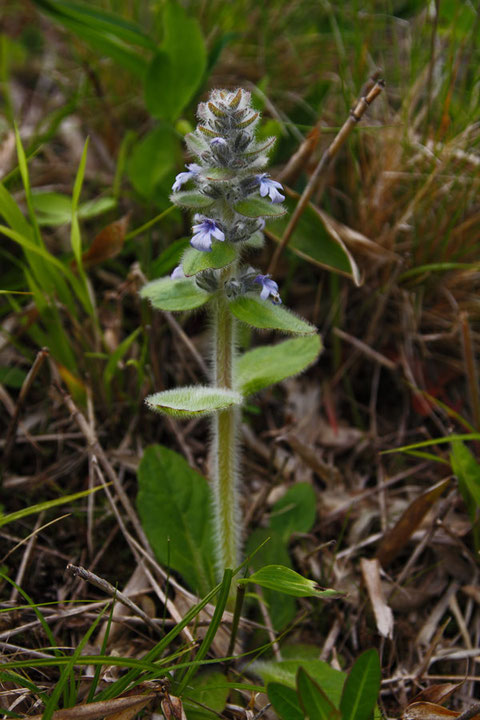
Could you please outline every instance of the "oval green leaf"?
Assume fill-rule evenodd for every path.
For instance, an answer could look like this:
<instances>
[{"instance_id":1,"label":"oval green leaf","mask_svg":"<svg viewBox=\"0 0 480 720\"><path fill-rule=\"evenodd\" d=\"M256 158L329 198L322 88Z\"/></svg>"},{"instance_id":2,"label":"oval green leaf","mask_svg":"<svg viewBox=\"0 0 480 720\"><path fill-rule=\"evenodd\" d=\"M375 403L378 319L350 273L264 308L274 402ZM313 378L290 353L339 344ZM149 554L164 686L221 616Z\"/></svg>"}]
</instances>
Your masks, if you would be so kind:
<instances>
[{"instance_id":1,"label":"oval green leaf","mask_svg":"<svg viewBox=\"0 0 480 720\"><path fill-rule=\"evenodd\" d=\"M188 277L193 276L198 273L211 268L218 269L225 267L234 261L236 257L236 253L234 248L231 244L223 242L214 242L210 252L203 252L191 247L187 249L182 258L182 266L184 274Z\"/></svg>"},{"instance_id":2,"label":"oval green leaf","mask_svg":"<svg viewBox=\"0 0 480 720\"><path fill-rule=\"evenodd\" d=\"M370 720L380 691L381 675L381 670L378 652L373 648L364 652L358 657L346 679L340 703L342 718L355 718L355 720Z\"/></svg>"},{"instance_id":3,"label":"oval green leaf","mask_svg":"<svg viewBox=\"0 0 480 720\"><path fill-rule=\"evenodd\" d=\"M206 208L212 205L214 201L214 199L205 195L197 191L194 190L190 191L185 191L174 193L170 196L170 201L176 205L192 209L201 209Z\"/></svg>"},{"instance_id":4,"label":"oval green leaf","mask_svg":"<svg viewBox=\"0 0 480 720\"><path fill-rule=\"evenodd\" d=\"M207 593L215 583L213 530L210 511L211 499L209 486L205 478L190 467L181 455L163 446L155 445L146 449L139 465L138 474L139 492L137 498L137 505L142 525L158 560L179 573L193 590L202 594Z\"/></svg>"},{"instance_id":5,"label":"oval green leaf","mask_svg":"<svg viewBox=\"0 0 480 720\"><path fill-rule=\"evenodd\" d=\"M296 692L292 689L279 683L273 682L267 685L267 692L269 700L277 713L282 720L304 720L304 713L299 704Z\"/></svg>"},{"instance_id":6,"label":"oval green leaf","mask_svg":"<svg viewBox=\"0 0 480 720\"><path fill-rule=\"evenodd\" d=\"M160 50L155 56L148 67L145 84L145 100L147 108L154 117L175 120L192 98L203 79L207 61L205 44L200 27L196 19L189 16L180 3L175 0L170 0L164 4L163 20L164 40Z\"/></svg>"},{"instance_id":7,"label":"oval green leaf","mask_svg":"<svg viewBox=\"0 0 480 720\"><path fill-rule=\"evenodd\" d=\"M286 210L284 206L280 204L275 204L270 201L260 197L251 197L238 203L235 207L235 211L244 216L253 218L262 217L279 217L285 214Z\"/></svg>"},{"instance_id":8,"label":"oval green leaf","mask_svg":"<svg viewBox=\"0 0 480 720\"><path fill-rule=\"evenodd\" d=\"M145 401L149 407L153 410L177 417L188 417L211 414L217 411L226 409L233 406L242 404L243 398L238 392L221 388L205 386L192 386L190 387L177 388L148 396Z\"/></svg>"},{"instance_id":9,"label":"oval green leaf","mask_svg":"<svg viewBox=\"0 0 480 720\"><path fill-rule=\"evenodd\" d=\"M193 281L180 279L175 280L169 277L155 280L149 283L142 288L140 292L140 296L149 300L154 308L169 311L184 311L194 309L202 306L210 299L211 295L197 287Z\"/></svg>"},{"instance_id":10,"label":"oval green leaf","mask_svg":"<svg viewBox=\"0 0 480 720\"><path fill-rule=\"evenodd\" d=\"M300 703L304 711L306 717L310 720L340 720L341 717L340 712L332 703L328 697L318 684L312 679L301 666L297 673L297 692ZM349 720L357 720L355 715L343 716Z\"/></svg>"},{"instance_id":11,"label":"oval green leaf","mask_svg":"<svg viewBox=\"0 0 480 720\"><path fill-rule=\"evenodd\" d=\"M305 578L289 568L282 565L269 565L260 569L247 578L236 581L241 584L248 583L252 583L289 595L296 597L338 597L339 593L332 589L321 590L315 581Z\"/></svg>"},{"instance_id":12,"label":"oval green leaf","mask_svg":"<svg viewBox=\"0 0 480 720\"><path fill-rule=\"evenodd\" d=\"M337 231L322 213L315 206L309 203L300 217L288 244L288 248L300 257L317 266L328 269L346 276L353 280L357 286L361 284L360 272L353 257ZM288 218L281 218L268 229L268 235L279 244L282 235L288 223ZM296 207L298 195L291 193L295 198L287 197L285 203L289 216Z\"/></svg>"},{"instance_id":13,"label":"oval green leaf","mask_svg":"<svg viewBox=\"0 0 480 720\"><path fill-rule=\"evenodd\" d=\"M274 304L267 300L263 300L259 297L249 296L243 296L232 300L229 304L230 310L235 317L241 321L247 324L260 329L271 329L293 334L308 335L316 333L315 327L282 306Z\"/></svg>"},{"instance_id":14,"label":"oval green leaf","mask_svg":"<svg viewBox=\"0 0 480 720\"><path fill-rule=\"evenodd\" d=\"M237 360L235 368L235 381L237 389L244 395L253 394L288 377L298 374L314 363L321 351L322 347L321 338L317 335L287 340L274 346L263 347L257 348L246 353Z\"/></svg>"},{"instance_id":15,"label":"oval green leaf","mask_svg":"<svg viewBox=\"0 0 480 720\"><path fill-rule=\"evenodd\" d=\"M310 483L304 482L296 483L290 487L282 498L276 502L272 509L270 516L270 527L278 532L286 543L288 543L292 534L296 532L303 533L307 533L312 529L316 516L316 496L315 491Z\"/></svg>"}]
</instances>

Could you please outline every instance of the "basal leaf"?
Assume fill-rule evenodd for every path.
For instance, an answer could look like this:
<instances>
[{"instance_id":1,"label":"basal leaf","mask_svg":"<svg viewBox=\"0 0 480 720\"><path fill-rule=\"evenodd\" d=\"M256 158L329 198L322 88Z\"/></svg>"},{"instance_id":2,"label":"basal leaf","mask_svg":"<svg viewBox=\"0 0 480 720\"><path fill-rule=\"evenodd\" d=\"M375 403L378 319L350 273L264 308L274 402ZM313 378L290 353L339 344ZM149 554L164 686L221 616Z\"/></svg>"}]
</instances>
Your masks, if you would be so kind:
<instances>
[{"instance_id":1,"label":"basal leaf","mask_svg":"<svg viewBox=\"0 0 480 720\"><path fill-rule=\"evenodd\" d=\"M291 560L281 536L274 529L260 528L253 531L246 542L245 556L255 552L249 564L256 570L260 570L263 566L275 563L281 563L285 566L290 566ZM264 587L263 594L275 630L281 630L295 617L296 605L294 598L288 595L282 594Z\"/></svg>"},{"instance_id":2,"label":"basal leaf","mask_svg":"<svg viewBox=\"0 0 480 720\"><path fill-rule=\"evenodd\" d=\"M282 720L304 720L304 713L300 706L296 692L292 689L286 686L276 682L272 682L267 685L267 694L272 706Z\"/></svg>"},{"instance_id":3,"label":"basal leaf","mask_svg":"<svg viewBox=\"0 0 480 720\"><path fill-rule=\"evenodd\" d=\"M318 335L290 339L274 346L262 347L249 351L238 358L235 368L235 384L237 389L245 395L255 393L288 377L296 375L304 370L316 360L322 348L321 340Z\"/></svg>"},{"instance_id":4,"label":"basal leaf","mask_svg":"<svg viewBox=\"0 0 480 720\"><path fill-rule=\"evenodd\" d=\"M193 276L199 272L212 268L218 269L226 266L235 260L236 256L235 250L231 244L223 242L213 242L211 252L203 252L191 247L187 249L182 258L182 266L184 274L188 277Z\"/></svg>"},{"instance_id":5,"label":"basal leaf","mask_svg":"<svg viewBox=\"0 0 480 720\"><path fill-rule=\"evenodd\" d=\"M380 662L377 651L373 648L361 654L356 660L347 677L343 690L340 706L342 720L348 720L353 717L357 720L371 720L380 690L381 674Z\"/></svg>"},{"instance_id":6,"label":"basal leaf","mask_svg":"<svg viewBox=\"0 0 480 720\"><path fill-rule=\"evenodd\" d=\"M307 261L324 268L335 271L352 279L357 286L361 284L360 273L353 257L341 239L331 226L327 228L324 222L324 218L312 204L308 204L304 212L302 213L288 244L290 250ZM297 200L287 196L285 203L288 214L286 218L281 218L269 227L269 235L278 243L288 223L288 219L295 208Z\"/></svg>"},{"instance_id":7,"label":"basal leaf","mask_svg":"<svg viewBox=\"0 0 480 720\"><path fill-rule=\"evenodd\" d=\"M179 143L178 139L171 128L163 125L154 128L138 142L133 145L131 153L127 163L127 171L130 179L136 191L145 198L150 200L154 199L159 184L169 175L173 175Z\"/></svg>"},{"instance_id":8,"label":"basal leaf","mask_svg":"<svg viewBox=\"0 0 480 720\"><path fill-rule=\"evenodd\" d=\"M225 678L222 673L214 671L195 676L189 682L183 699L183 703L188 715L188 720L217 720L219 715L224 709L227 698L230 691L225 682ZM197 703L201 703L205 707L200 707Z\"/></svg>"},{"instance_id":9,"label":"basal leaf","mask_svg":"<svg viewBox=\"0 0 480 720\"><path fill-rule=\"evenodd\" d=\"M238 319L247 324L260 329L271 329L293 334L308 335L316 333L315 327L282 306L274 304L267 300L263 300L259 297L249 296L242 296L233 300L229 303L229 307L233 315Z\"/></svg>"},{"instance_id":10,"label":"basal leaf","mask_svg":"<svg viewBox=\"0 0 480 720\"><path fill-rule=\"evenodd\" d=\"M206 66L206 48L198 22L186 12L177 0L170 0L165 4L164 17L165 38L161 48L149 65L146 78L145 97L147 108L153 116L173 121L177 118L196 92L203 78Z\"/></svg>"},{"instance_id":11,"label":"basal leaf","mask_svg":"<svg viewBox=\"0 0 480 720\"><path fill-rule=\"evenodd\" d=\"M147 448L142 458L138 471L139 492L137 498L137 506L142 524L158 560L163 564L177 571L186 581L193 590L204 594L215 585L213 534L210 518L210 492L208 484L204 477L191 468L182 456L163 446L155 445Z\"/></svg>"},{"instance_id":12,"label":"basal leaf","mask_svg":"<svg viewBox=\"0 0 480 720\"><path fill-rule=\"evenodd\" d=\"M290 568L282 565L269 565L259 569L259 570L248 577L237 581L239 584L254 583L263 587L282 593L296 597L316 597L320 598L327 597L338 596L338 592L332 589L328 589L324 590L320 589L316 582L303 577Z\"/></svg>"},{"instance_id":13,"label":"basal leaf","mask_svg":"<svg viewBox=\"0 0 480 720\"><path fill-rule=\"evenodd\" d=\"M151 395L146 398L146 402L152 410L179 417L188 417L211 414L219 410L223 410L236 405L241 405L243 398L238 392L221 388L206 386L193 386L173 389Z\"/></svg>"},{"instance_id":14,"label":"basal leaf","mask_svg":"<svg viewBox=\"0 0 480 720\"><path fill-rule=\"evenodd\" d=\"M140 292L140 296L149 300L155 308L168 311L185 311L200 307L206 303L211 298L211 295L197 287L194 281L179 279L175 280L169 277L154 280L144 286Z\"/></svg>"},{"instance_id":15,"label":"basal leaf","mask_svg":"<svg viewBox=\"0 0 480 720\"><path fill-rule=\"evenodd\" d=\"M296 676L300 666L319 684L334 706L338 707L346 675L342 672L334 669L326 662L319 660L311 660L300 658L278 661L271 660L265 661L256 661L250 666L253 672L261 677L266 685L272 682L278 682L292 689L296 689Z\"/></svg>"},{"instance_id":16,"label":"basal leaf","mask_svg":"<svg viewBox=\"0 0 480 720\"><path fill-rule=\"evenodd\" d=\"M253 218L262 217L279 217L285 214L286 210L283 205L274 203L261 197L251 197L238 203L235 207L235 211L244 216Z\"/></svg>"},{"instance_id":17,"label":"basal leaf","mask_svg":"<svg viewBox=\"0 0 480 720\"><path fill-rule=\"evenodd\" d=\"M293 484L281 499L276 502L272 509L270 517L270 526L282 535L284 542L288 543L291 534L295 532L306 533L310 531L315 521L316 513L316 495L312 485L306 482Z\"/></svg>"},{"instance_id":18,"label":"basal leaf","mask_svg":"<svg viewBox=\"0 0 480 720\"><path fill-rule=\"evenodd\" d=\"M297 692L300 703L305 713L305 717L311 720L340 720L340 712L332 703L328 697L318 684L314 681L301 666L297 673ZM356 716L352 715L348 720L357 720Z\"/></svg>"}]
</instances>

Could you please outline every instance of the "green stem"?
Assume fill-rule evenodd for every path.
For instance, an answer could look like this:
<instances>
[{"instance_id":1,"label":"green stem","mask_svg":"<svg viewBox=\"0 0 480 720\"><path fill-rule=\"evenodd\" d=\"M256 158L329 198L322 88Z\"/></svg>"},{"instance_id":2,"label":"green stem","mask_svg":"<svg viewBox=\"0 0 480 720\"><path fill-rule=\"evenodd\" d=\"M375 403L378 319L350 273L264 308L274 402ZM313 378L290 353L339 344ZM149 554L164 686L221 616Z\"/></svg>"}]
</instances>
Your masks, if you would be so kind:
<instances>
[{"instance_id":1,"label":"green stem","mask_svg":"<svg viewBox=\"0 0 480 720\"><path fill-rule=\"evenodd\" d=\"M220 578L226 568L235 568L238 563L239 530L240 526L238 495L237 487L238 461L237 437L238 411L235 407L215 413L213 420L213 436L212 459L214 503L214 515L217 561L217 571ZM230 277L232 270L228 269L223 272L221 278L221 288L214 303L214 384L218 387L230 389L233 387L233 369L235 342L235 320L229 311L227 300L223 292L223 284Z\"/></svg>"}]
</instances>

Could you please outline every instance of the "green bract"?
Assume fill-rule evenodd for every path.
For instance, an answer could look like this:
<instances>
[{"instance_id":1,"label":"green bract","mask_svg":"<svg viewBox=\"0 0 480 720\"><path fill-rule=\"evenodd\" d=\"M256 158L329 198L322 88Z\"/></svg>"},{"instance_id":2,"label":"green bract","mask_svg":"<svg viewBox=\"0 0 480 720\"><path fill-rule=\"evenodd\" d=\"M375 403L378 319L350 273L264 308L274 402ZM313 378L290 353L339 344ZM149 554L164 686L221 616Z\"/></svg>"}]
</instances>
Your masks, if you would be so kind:
<instances>
[{"instance_id":1,"label":"green bract","mask_svg":"<svg viewBox=\"0 0 480 720\"><path fill-rule=\"evenodd\" d=\"M250 198L240 202L235 205L235 211L245 216L253 218L264 217L279 217L285 214L286 210L282 205L277 205L265 199L259 197L257 198Z\"/></svg>"},{"instance_id":2,"label":"green bract","mask_svg":"<svg viewBox=\"0 0 480 720\"><path fill-rule=\"evenodd\" d=\"M190 310L202 306L210 299L210 295L196 286L191 280L176 280L166 277L151 282L144 286L140 292L141 297L148 299L155 308L168 311L181 311Z\"/></svg>"},{"instance_id":3,"label":"green bract","mask_svg":"<svg viewBox=\"0 0 480 720\"><path fill-rule=\"evenodd\" d=\"M269 300L262 300L257 297L243 296L230 302L230 309L234 316L241 321L247 324L260 329L271 329L293 334L307 335L316 333L316 328L292 313L282 306L272 304Z\"/></svg>"},{"instance_id":4,"label":"green bract","mask_svg":"<svg viewBox=\"0 0 480 720\"><path fill-rule=\"evenodd\" d=\"M232 263L236 258L236 253L235 249L232 245L221 242L214 242L212 246L211 252L201 252L191 247L187 249L182 259L182 269L186 276L193 276L207 269L220 269Z\"/></svg>"}]
</instances>

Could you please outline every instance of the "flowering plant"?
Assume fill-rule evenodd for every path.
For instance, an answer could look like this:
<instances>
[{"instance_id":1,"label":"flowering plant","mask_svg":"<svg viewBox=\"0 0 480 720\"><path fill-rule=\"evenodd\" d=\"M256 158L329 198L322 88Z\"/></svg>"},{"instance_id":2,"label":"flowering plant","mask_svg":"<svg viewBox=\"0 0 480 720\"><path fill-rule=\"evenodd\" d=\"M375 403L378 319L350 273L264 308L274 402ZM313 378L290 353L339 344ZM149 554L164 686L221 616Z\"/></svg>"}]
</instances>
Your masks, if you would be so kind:
<instances>
[{"instance_id":1,"label":"flowering plant","mask_svg":"<svg viewBox=\"0 0 480 720\"><path fill-rule=\"evenodd\" d=\"M199 123L195 131L186 136L186 144L196 160L175 178L171 199L174 204L195 211L190 244L171 276L152 281L142 289L141 295L149 299L154 307L169 311L187 311L208 305L212 327L212 376L210 385L172 389L149 396L146 401L152 409L179 417L206 415L212 416L211 471L217 571L220 577L225 569L238 566L241 529L238 486L239 472L239 428L241 406L246 396L300 372L315 361L321 349L321 341L314 327L282 306L278 286L270 276L262 274L245 261L249 252L263 245L265 221L284 214L282 186L263 171L267 163L267 153L276 138L259 143L254 136L260 115L252 107L249 93L239 88L236 92L214 90L207 101L198 107ZM236 350L236 330L238 321L259 329L277 330L296 336L277 345L257 348L239 355Z\"/></svg>"}]
</instances>

